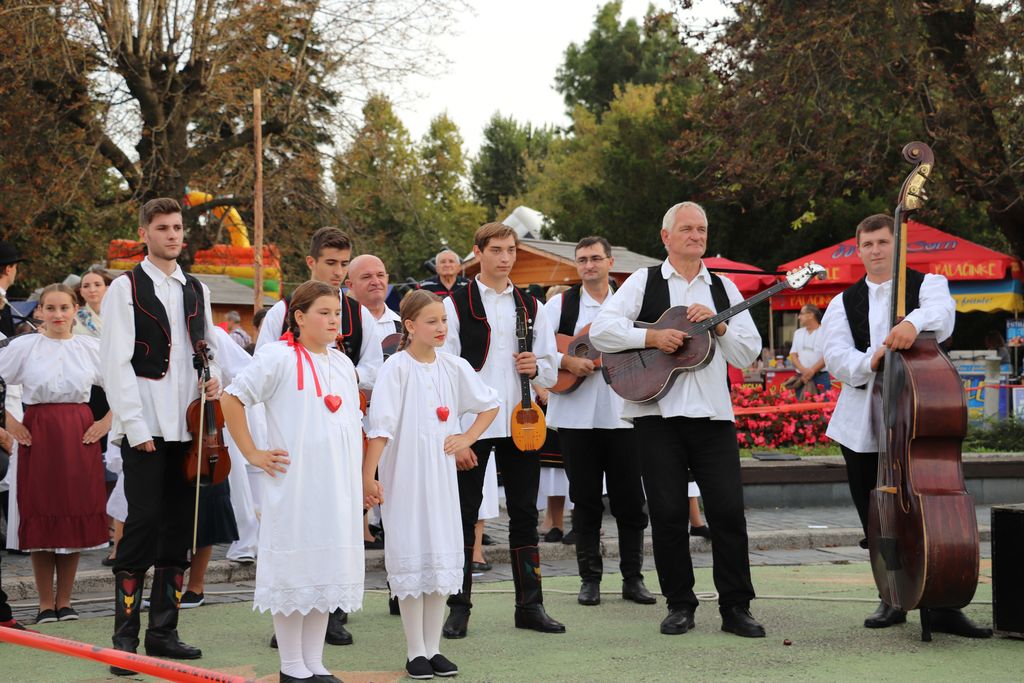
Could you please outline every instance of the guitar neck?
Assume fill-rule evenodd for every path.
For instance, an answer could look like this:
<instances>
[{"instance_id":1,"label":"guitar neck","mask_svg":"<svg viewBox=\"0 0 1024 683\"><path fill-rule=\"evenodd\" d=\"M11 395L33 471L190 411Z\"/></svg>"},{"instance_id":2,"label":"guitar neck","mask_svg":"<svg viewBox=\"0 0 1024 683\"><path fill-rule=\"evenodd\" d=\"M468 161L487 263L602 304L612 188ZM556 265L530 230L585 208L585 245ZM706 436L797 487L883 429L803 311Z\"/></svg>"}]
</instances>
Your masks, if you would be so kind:
<instances>
[{"instance_id":1,"label":"guitar neck","mask_svg":"<svg viewBox=\"0 0 1024 683\"><path fill-rule=\"evenodd\" d=\"M702 333L712 329L721 323L725 322L736 315L756 305L782 291L790 288L789 282L785 278L771 287L739 303L694 326L693 331L694 334Z\"/></svg>"},{"instance_id":2,"label":"guitar neck","mask_svg":"<svg viewBox=\"0 0 1024 683\"><path fill-rule=\"evenodd\" d=\"M530 378L525 374L519 373L521 392L521 405L524 410L529 409L532 404L530 385ZM526 338L518 338L518 349L520 353L527 352Z\"/></svg>"}]
</instances>

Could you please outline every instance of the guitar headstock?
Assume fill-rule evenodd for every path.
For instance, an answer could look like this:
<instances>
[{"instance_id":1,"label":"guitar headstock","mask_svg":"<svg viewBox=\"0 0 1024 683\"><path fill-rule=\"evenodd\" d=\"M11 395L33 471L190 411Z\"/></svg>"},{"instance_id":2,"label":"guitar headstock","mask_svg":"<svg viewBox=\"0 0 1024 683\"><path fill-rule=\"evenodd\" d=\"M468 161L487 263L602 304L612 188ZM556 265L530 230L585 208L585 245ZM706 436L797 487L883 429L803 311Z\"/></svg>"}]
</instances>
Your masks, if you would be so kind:
<instances>
[{"instance_id":1,"label":"guitar headstock","mask_svg":"<svg viewBox=\"0 0 1024 683\"><path fill-rule=\"evenodd\" d=\"M799 268L788 271L784 278L791 289L799 289L806 285L812 279L825 279L826 275L826 269L822 266L811 261Z\"/></svg>"}]
</instances>

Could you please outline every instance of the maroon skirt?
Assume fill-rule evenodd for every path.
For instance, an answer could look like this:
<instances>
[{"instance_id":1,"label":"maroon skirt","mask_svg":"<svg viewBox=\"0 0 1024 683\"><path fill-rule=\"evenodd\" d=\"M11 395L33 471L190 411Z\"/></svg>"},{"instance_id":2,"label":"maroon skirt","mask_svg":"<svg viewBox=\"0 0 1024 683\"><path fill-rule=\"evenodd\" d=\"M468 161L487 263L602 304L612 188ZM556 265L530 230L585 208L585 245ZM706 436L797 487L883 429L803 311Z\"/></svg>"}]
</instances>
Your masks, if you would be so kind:
<instances>
[{"instance_id":1,"label":"maroon skirt","mask_svg":"<svg viewBox=\"0 0 1024 683\"><path fill-rule=\"evenodd\" d=\"M109 539L105 510L104 466L99 442L88 445L82 444L82 437L94 420L88 404L63 404L28 405L25 410L24 424L31 434L32 445L18 447L17 474L17 496L20 519L19 530L19 547L25 550L90 548L106 543Z\"/></svg>"}]
</instances>

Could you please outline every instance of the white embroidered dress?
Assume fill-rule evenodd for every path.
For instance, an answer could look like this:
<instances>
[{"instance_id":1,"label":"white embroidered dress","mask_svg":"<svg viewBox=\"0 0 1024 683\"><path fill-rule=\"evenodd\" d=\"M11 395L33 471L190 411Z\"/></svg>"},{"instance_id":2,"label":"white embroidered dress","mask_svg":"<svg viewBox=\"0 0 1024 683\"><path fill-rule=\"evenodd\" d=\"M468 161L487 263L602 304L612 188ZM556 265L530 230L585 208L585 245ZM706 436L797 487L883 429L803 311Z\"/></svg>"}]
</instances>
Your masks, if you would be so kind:
<instances>
[{"instance_id":1,"label":"white embroidered dress","mask_svg":"<svg viewBox=\"0 0 1024 683\"><path fill-rule=\"evenodd\" d=\"M498 406L498 396L461 357L438 351L434 363L420 363L407 352L396 353L385 362L378 376L369 410L369 438L388 437L378 469L379 478L384 489L384 502L381 507L384 527L387 531L385 562L390 590L399 599L433 593L447 595L459 593L463 580L464 550L455 459L444 453L443 444L447 435L461 433L460 418L464 415L479 413ZM441 421L436 412L441 405L449 409L448 420Z\"/></svg>"},{"instance_id":2,"label":"white embroidered dress","mask_svg":"<svg viewBox=\"0 0 1024 683\"><path fill-rule=\"evenodd\" d=\"M364 554L362 532L362 442L359 404L354 367L345 355L332 348L327 356L310 353L323 394L320 398L307 360L302 361L303 389L299 390L296 349L283 341L268 344L258 350L251 364L238 374L226 390L247 406L265 403L268 448L286 450L291 461L287 473L265 478L261 494L261 517L254 609L287 615L298 612L304 615L313 610L330 612L339 607L349 613L361 608L364 586ZM341 407L332 414L323 400L329 393L341 397Z\"/></svg>"}]
</instances>

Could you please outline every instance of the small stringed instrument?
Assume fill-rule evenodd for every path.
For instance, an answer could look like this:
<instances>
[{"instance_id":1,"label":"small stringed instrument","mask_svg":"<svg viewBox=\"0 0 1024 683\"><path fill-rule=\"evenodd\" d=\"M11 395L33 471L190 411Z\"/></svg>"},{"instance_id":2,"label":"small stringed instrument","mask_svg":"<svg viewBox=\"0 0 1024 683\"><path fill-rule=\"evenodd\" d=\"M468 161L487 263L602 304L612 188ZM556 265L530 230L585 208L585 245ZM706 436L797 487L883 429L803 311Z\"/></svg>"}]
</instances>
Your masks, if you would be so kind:
<instances>
[{"instance_id":1,"label":"small stringed instrument","mask_svg":"<svg viewBox=\"0 0 1024 683\"><path fill-rule=\"evenodd\" d=\"M959 374L931 332L921 332L909 349L896 351L886 348L881 376L874 381L872 413L879 449L876 485L869 500L868 538L872 571L882 601L898 610L920 609L923 642L931 640L929 608L961 608L972 601L979 575L979 539L974 501L966 490L961 461L961 448L967 429L966 399ZM903 148L903 158L915 167L902 186L894 220L894 246L890 329L906 316L906 282L907 218L925 202L924 187L934 163L933 151L923 142L911 142Z\"/></svg>"},{"instance_id":2,"label":"small stringed instrument","mask_svg":"<svg viewBox=\"0 0 1024 683\"><path fill-rule=\"evenodd\" d=\"M591 325L587 324L577 335L573 336L562 334L556 334L556 346L558 351L563 354L579 358L585 358L593 361L596 367L600 367L602 355L591 343L588 332ZM548 391L557 394L567 394L576 390L586 378L577 376L564 369L559 369L557 381Z\"/></svg>"},{"instance_id":3,"label":"small stringed instrument","mask_svg":"<svg viewBox=\"0 0 1024 683\"><path fill-rule=\"evenodd\" d=\"M530 386L530 378L524 374L520 374L521 402L516 404L511 415L511 436L514 443L521 452L531 452L539 450L544 444L546 437L546 423L544 414L533 401ZM517 314L516 333L519 353L528 351L527 340L530 333L528 317L525 308L519 308Z\"/></svg>"},{"instance_id":4,"label":"small stringed instrument","mask_svg":"<svg viewBox=\"0 0 1024 683\"><path fill-rule=\"evenodd\" d=\"M382 341L382 351L384 360L386 360L392 355L397 352L401 341L402 335L401 333L393 333L386 336Z\"/></svg>"},{"instance_id":5,"label":"small stringed instrument","mask_svg":"<svg viewBox=\"0 0 1024 683\"><path fill-rule=\"evenodd\" d=\"M677 329L688 335L682 344L673 354L666 354L655 347L602 354L602 372L606 381L616 393L626 400L638 403L650 403L658 400L667 393L680 373L698 370L708 365L713 360L716 344L713 330L719 324L786 289L800 289L813 278L824 279L827 271L812 261L799 268L788 272L782 281L742 302L699 323L687 321L687 306L672 306L654 323L634 322L635 327L655 329Z\"/></svg>"}]
</instances>

